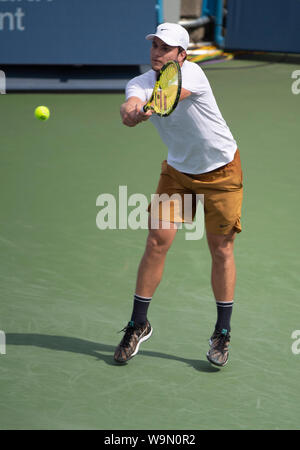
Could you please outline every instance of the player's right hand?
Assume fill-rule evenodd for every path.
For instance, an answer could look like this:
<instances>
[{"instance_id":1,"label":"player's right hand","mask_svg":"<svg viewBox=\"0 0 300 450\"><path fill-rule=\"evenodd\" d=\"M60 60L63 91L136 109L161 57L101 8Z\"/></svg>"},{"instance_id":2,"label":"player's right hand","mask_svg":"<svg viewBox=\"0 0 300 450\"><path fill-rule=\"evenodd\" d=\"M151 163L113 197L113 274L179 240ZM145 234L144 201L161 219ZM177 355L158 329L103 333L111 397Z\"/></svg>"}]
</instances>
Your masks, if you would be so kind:
<instances>
[{"instance_id":1,"label":"player's right hand","mask_svg":"<svg viewBox=\"0 0 300 450\"><path fill-rule=\"evenodd\" d=\"M147 121L151 116L153 113L152 109L145 112L143 109L143 105L141 108L137 108L136 113L137 124L143 121Z\"/></svg>"},{"instance_id":2,"label":"player's right hand","mask_svg":"<svg viewBox=\"0 0 300 450\"><path fill-rule=\"evenodd\" d=\"M133 127L140 123L149 119L152 114L152 111L143 112L143 103L136 103L133 105L128 102L124 103L121 107L121 111L120 112L123 124L129 127Z\"/></svg>"}]
</instances>

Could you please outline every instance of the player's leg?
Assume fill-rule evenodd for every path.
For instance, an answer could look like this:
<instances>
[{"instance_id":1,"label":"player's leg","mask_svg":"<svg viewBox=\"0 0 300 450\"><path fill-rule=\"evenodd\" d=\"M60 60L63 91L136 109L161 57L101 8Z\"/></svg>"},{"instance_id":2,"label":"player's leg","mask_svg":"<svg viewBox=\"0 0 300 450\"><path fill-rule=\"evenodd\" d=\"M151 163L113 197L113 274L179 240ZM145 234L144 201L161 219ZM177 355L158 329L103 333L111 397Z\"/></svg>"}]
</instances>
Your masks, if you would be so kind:
<instances>
[{"instance_id":1,"label":"player's leg","mask_svg":"<svg viewBox=\"0 0 300 450\"><path fill-rule=\"evenodd\" d=\"M149 231L145 250L138 269L133 309L131 319L126 328L124 328L125 334L115 353L115 360L119 362L125 362L137 353L140 343L150 337L152 332L152 328L147 318L147 313L150 302L155 291L161 280L167 253L175 237L177 230L176 222L182 222L182 197L186 192L186 188L181 185L180 181L175 178L169 172L167 161L163 161L159 180L155 198L151 198L151 203L148 205L149 217L148 227Z\"/></svg>"},{"instance_id":2,"label":"player's leg","mask_svg":"<svg viewBox=\"0 0 300 450\"><path fill-rule=\"evenodd\" d=\"M169 223L168 229L163 229L161 220L157 224L158 226L154 228L151 224L151 220L149 217L149 231L145 251L140 263L137 276L136 291L134 298L134 304L131 319L127 326L121 331L125 332L124 336L116 350L114 357L117 362L124 363L134 356L135 356L139 349L139 345L150 337L152 333L152 328L147 318L147 313L150 302L155 291L161 280L166 256L169 249L175 237L177 230L176 224Z\"/></svg>"},{"instance_id":3,"label":"player's leg","mask_svg":"<svg viewBox=\"0 0 300 450\"><path fill-rule=\"evenodd\" d=\"M211 284L216 301L229 302L227 303L233 302L236 279L236 269L234 255L234 242L237 232L233 229L228 235L220 235L207 232L207 239L212 259Z\"/></svg>"},{"instance_id":4,"label":"player's leg","mask_svg":"<svg viewBox=\"0 0 300 450\"><path fill-rule=\"evenodd\" d=\"M241 225L240 221L243 195L242 176L238 154L236 155L235 160L219 171L218 176L219 189L211 193L207 193L204 197L206 230L208 245L210 250L212 261L211 278L212 288L216 302L217 312L217 321L215 325L215 329L210 339L210 348L206 356L210 362L218 366L223 366L227 363L229 354L228 350L230 339L231 323L231 316L234 303L234 296L236 280L236 269L234 255L234 244L237 233L241 232ZM232 190L234 186L236 189Z\"/></svg>"},{"instance_id":5,"label":"player's leg","mask_svg":"<svg viewBox=\"0 0 300 450\"><path fill-rule=\"evenodd\" d=\"M217 321L215 325L215 329L210 339L210 348L207 354L208 360L213 364L219 366L223 366L227 363L229 354L228 350L230 339L230 334L231 328L230 323L234 300L234 295L236 279L236 270L234 256L234 240L237 232L233 229L228 235L220 235L207 232L207 239L212 259L211 281L212 287L216 302L217 310Z\"/></svg>"},{"instance_id":6,"label":"player's leg","mask_svg":"<svg viewBox=\"0 0 300 450\"><path fill-rule=\"evenodd\" d=\"M168 229L163 229L161 220L158 222L158 228L153 228L151 224L151 220L149 217L149 232L144 253L139 266L136 285L136 294L143 297L151 298L160 282L162 277L166 255L175 237L177 231L177 227L175 223L168 223Z\"/></svg>"}]
</instances>

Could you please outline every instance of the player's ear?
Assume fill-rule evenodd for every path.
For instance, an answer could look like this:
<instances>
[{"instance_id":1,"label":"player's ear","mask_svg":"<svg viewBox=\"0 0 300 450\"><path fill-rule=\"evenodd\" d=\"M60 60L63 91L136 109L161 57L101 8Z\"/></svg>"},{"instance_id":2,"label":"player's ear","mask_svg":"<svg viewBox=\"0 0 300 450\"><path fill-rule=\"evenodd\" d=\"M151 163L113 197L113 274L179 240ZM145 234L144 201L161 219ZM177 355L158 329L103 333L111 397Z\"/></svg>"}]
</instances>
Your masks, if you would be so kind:
<instances>
[{"instance_id":1,"label":"player's ear","mask_svg":"<svg viewBox=\"0 0 300 450\"><path fill-rule=\"evenodd\" d=\"M181 63L185 61L187 57L187 53L186 52L182 47L178 47L178 62Z\"/></svg>"}]
</instances>

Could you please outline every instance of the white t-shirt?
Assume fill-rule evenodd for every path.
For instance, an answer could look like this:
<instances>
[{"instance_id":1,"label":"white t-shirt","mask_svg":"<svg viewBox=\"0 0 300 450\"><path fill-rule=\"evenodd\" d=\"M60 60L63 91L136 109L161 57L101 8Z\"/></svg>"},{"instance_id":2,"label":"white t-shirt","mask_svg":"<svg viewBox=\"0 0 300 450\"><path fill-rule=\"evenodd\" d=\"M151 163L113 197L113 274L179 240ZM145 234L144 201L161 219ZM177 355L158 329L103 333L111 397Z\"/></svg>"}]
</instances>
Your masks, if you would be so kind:
<instances>
[{"instance_id":1,"label":"white t-shirt","mask_svg":"<svg viewBox=\"0 0 300 450\"><path fill-rule=\"evenodd\" d=\"M169 117L160 117L154 114L150 118L168 149L167 163L179 171L192 174L198 174L217 169L233 160L237 145L218 107L207 78L202 69L195 63L185 61L182 67L182 87L192 92L189 97L179 102L174 112ZM139 98L144 102L149 100L156 81L156 71L151 70L130 80L126 87L126 99L134 96Z\"/></svg>"}]
</instances>

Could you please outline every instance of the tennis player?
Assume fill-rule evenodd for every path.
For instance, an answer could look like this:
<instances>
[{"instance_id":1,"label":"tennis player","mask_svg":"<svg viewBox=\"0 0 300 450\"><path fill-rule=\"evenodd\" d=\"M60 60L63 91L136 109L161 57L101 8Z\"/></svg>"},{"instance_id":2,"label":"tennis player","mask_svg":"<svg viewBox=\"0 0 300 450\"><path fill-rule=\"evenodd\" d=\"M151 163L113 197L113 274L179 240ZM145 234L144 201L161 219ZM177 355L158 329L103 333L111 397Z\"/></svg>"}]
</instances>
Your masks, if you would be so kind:
<instances>
[{"instance_id":1,"label":"tennis player","mask_svg":"<svg viewBox=\"0 0 300 450\"><path fill-rule=\"evenodd\" d=\"M132 127L150 119L158 131L168 150L167 160L163 161L156 194L175 194L204 194L204 208L206 235L212 260L211 282L217 310L217 319L210 339L207 359L216 366L223 366L227 363L231 329L230 325L235 293L236 271L234 256L234 241L237 234L241 232L241 213L243 190L240 156L237 144L220 112L209 83L202 69L196 64L186 60L189 37L188 32L178 24L164 23L157 27L156 33L147 35L146 39L152 41L151 54L151 70L130 80L126 88L126 101L121 107L121 117L125 126ZM179 217L174 202L168 205L174 211L168 229L162 228L162 216L158 216L159 226L151 226L151 205L149 205L149 231L145 251L140 263L138 271L131 319L124 329L124 335L114 354L115 360L123 364L138 353L140 344L151 336L152 328L147 317L147 312L154 293L161 280L166 256L177 232L177 224L185 221L184 214ZM150 98L159 72L163 65L170 60L177 60L182 70L182 88L179 105L169 117L160 117L150 111L144 112L142 108ZM187 270L183 263L182 270Z\"/></svg>"}]
</instances>

